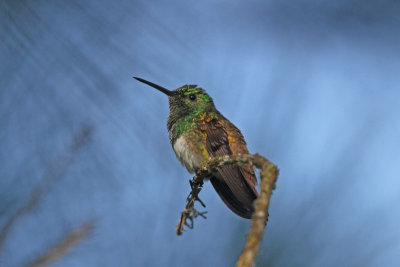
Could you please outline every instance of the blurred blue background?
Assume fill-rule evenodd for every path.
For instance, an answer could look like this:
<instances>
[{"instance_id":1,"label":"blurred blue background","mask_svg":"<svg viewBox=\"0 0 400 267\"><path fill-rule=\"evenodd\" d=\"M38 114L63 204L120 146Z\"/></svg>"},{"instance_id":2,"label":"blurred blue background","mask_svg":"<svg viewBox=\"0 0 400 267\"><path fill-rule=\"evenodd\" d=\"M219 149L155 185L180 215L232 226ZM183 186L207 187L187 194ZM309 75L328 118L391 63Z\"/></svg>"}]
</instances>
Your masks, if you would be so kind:
<instances>
[{"instance_id":1,"label":"blurred blue background","mask_svg":"<svg viewBox=\"0 0 400 267\"><path fill-rule=\"evenodd\" d=\"M240 1L1 1L0 6L0 178L0 225L3 229L0 246L0 266L22 266L31 262L63 240L66 235L87 221L94 221L94 230L55 262L51 266L233 266L242 248L251 222L234 215L221 201L208 182L200 195L207 206L208 218L195 220L195 228L178 237L174 229L190 189L188 181L191 177L176 159L168 139L166 120L169 110L165 95L133 79L138 76L172 89L188 83L197 84L208 91L220 111L241 129L252 153L260 153L278 165L281 171L270 205L270 218L256 266L399 266L400 262L400 118L400 3L396 1ZM32 201L32 194L37 198L31 208L23 210Z\"/></svg>"}]
</instances>

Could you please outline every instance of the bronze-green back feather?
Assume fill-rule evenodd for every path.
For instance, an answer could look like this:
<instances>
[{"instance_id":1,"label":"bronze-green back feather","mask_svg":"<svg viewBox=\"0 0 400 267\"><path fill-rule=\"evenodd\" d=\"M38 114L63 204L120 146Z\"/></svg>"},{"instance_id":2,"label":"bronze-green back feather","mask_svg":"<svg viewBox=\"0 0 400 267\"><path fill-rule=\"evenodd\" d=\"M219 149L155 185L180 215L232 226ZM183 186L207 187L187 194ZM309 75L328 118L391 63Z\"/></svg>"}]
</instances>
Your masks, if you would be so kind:
<instances>
[{"instance_id":1,"label":"bronze-green back feather","mask_svg":"<svg viewBox=\"0 0 400 267\"><path fill-rule=\"evenodd\" d=\"M255 184L251 182L256 179L253 172L251 173L239 166L224 166L218 170L220 177L214 177L210 179L213 186L226 205L234 212L240 216L246 218L250 218L254 210L253 205L254 200L257 198L257 192L255 188ZM232 155L233 153L230 147L228 135L222 124L221 124L215 119L205 123L206 139L206 148L210 155L214 157L226 155ZM250 173L251 177L247 177Z\"/></svg>"}]
</instances>

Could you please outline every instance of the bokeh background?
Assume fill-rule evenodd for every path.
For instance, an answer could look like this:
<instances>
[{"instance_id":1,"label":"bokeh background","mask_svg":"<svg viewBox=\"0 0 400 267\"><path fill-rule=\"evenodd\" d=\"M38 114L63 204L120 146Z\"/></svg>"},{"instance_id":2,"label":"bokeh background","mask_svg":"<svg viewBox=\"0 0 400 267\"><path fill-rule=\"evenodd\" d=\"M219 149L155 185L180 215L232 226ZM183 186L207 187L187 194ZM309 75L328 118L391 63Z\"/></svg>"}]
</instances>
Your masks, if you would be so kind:
<instances>
[{"instance_id":1,"label":"bokeh background","mask_svg":"<svg viewBox=\"0 0 400 267\"><path fill-rule=\"evenodd\" d=\"M68 249L51 262L51 266L233 266L243 246L250 222L234 215L220 200L210 184L206 184L200 196L207 205L208 219L196 219L194 228L177 237L174 230L190 190L188 181L191 177L176 159L168 139L166 120L169 111L167 98L159 92L134 80L132 76L142 77L171 89L187 84L198 84L209 92L219 110L242 130L251 152L262 154L278 165L281 171L270 207L270 218L256 266L400 266L400 118L400 1L274 1L71 1L0 1L0 266L21 266L40 263L40 257L66 241Z\"/></svg>"}]
</instances>

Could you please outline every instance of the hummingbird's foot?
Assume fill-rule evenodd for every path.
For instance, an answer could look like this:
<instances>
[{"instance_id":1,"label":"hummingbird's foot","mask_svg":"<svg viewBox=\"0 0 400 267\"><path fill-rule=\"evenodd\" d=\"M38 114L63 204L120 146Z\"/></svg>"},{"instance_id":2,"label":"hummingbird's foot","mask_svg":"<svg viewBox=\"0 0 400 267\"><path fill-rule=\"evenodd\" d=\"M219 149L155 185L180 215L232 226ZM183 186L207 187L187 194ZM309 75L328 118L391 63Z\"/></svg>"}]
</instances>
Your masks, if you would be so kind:
<instances>
[{"instance_id":1,"label":"hummingbird's foot","mask_svg":"<svg viewBox=\"0 0 400 267\"><path fill-rule=\"evenodd\" d=\"M203 207L207 207L206 206L204 203L198 196L202 188L203 184L203 180L198 178L198 176L193 176L195 177L191 180L189 180L190 185L192 190L189 195L187 199L191 199L192 198L196 201L198 201Z\"/></svg>"}]
</instances>

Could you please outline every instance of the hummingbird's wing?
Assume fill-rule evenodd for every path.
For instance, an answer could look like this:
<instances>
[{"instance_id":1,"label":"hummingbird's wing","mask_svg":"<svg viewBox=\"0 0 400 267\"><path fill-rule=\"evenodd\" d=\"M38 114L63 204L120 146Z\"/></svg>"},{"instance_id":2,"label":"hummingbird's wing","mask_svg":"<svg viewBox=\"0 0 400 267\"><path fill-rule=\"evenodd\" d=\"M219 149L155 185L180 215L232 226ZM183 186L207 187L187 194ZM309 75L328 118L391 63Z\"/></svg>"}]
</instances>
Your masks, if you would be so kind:
<instances>
[{"instance_id":1,"label":"hummingbird's wing","mask_svg":"<svg viewBox=\"0 0 400 267\"><path fill-rule=\"evenodd\" d=\"M226 205L234 212L240 216L246 218L250 218L254 210L253 206L253 202L258 196L256 188L255 190L256 180L254 173L250 167L241 167L235 165L231 166L225 166L219 169L219 177L214 177L210 179L213 186ZM232 152L229 141L229 136L223 125L215 119L205 122L204 126L206 133L206 148L208 152L212 157L236 154ZM237 138L243 138L244 147L245 143L243 137L235 127ZM246 147L244 151L248 151Z\"/></svg>"}]
</instances>

